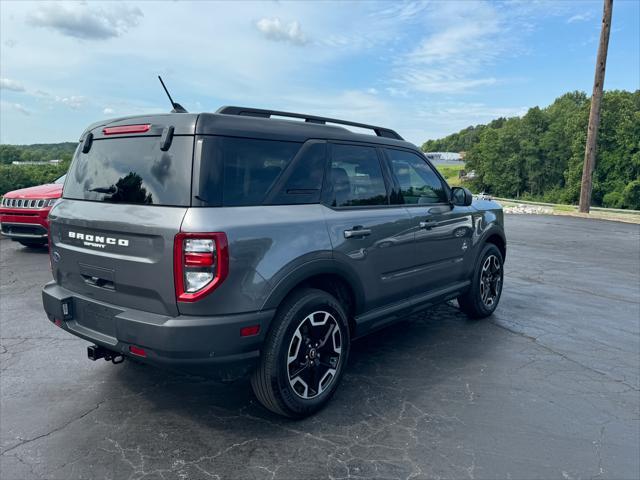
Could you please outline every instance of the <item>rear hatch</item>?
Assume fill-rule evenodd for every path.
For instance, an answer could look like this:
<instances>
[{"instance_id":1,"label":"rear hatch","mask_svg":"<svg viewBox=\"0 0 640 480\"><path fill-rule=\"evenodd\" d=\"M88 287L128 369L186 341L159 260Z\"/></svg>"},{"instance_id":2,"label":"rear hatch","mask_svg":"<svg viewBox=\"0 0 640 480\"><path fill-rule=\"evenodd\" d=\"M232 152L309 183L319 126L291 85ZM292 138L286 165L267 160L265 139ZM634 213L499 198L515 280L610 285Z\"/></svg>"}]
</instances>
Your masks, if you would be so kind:
<instances>
[{"instance_id":1,"label":"rear hatch","mask_svg":"<svg viewBox=\"0 0 640 480\"><path fill-rule=\"evenodd\" d=\"M120 307L138 309L153 313L173 315L177 313L173 274L173 244L191 200L191 177L196 115L174 114L124 119L104 125L95 126L84 134L65 181L63 200L56 205L50 215L50 237L54 246L52 258L53 275L58 284L73 292Z\"/></svg>"}]
</instances>

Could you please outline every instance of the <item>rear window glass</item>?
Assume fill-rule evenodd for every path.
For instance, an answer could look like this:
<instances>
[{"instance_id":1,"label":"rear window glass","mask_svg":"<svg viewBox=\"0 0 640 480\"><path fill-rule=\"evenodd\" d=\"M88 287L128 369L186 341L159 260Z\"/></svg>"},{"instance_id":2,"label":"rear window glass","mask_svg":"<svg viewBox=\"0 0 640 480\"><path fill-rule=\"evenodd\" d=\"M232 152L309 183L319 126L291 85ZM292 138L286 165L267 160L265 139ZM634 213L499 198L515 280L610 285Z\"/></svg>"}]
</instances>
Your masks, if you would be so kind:
<instances>
[{"instance_id":1,"label":"rear window glass","mask_svg":"<svg viewBox=\"0 0 640 480\"><path fill-rule=\"evenodd\" d=\"M267 194L301 147L301 143L293 142L226 137L212 137L205 139L200 169L200 182L199 195L205 202L230 206L245 206L262 204Z\"/></svg>"},{"instance_id":2,"label":"rear window glass","mask_svg":"<svg viewBox=\"0 0 640 480\"><path fill-rule=\"evenodd\" d=\"M188 206L190 203L193 136L175 136L168 151L161 151L160 146L160 137L135 137L94 140L89 152L85 154L78 150L67 176L63 194L64 198L119 203L176 206Z\"/></svg>"}]
</instances>

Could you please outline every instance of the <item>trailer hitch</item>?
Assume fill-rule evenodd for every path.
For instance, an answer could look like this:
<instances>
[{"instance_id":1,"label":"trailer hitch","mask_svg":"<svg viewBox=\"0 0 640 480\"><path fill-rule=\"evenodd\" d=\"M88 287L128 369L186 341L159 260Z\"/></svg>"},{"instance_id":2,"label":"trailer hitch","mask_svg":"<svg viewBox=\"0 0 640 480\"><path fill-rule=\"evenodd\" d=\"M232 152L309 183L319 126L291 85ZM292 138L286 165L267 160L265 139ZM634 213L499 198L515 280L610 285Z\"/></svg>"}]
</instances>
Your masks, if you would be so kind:
<instances>
[{"instance_id":1,"label":"trailer hitch","mask_svg":"<svg viewBox=\"0 0 640 480\"><path fill-rule=\"evenodd\" d=\"M100 360L98 359L103 358L107 361L110 361L114 364L118 364L123 362L125 358L122 354L109 350L100 346L93 345L88 346L87 351L88 358L93 361Z\"/></svg>"}]
</instances>

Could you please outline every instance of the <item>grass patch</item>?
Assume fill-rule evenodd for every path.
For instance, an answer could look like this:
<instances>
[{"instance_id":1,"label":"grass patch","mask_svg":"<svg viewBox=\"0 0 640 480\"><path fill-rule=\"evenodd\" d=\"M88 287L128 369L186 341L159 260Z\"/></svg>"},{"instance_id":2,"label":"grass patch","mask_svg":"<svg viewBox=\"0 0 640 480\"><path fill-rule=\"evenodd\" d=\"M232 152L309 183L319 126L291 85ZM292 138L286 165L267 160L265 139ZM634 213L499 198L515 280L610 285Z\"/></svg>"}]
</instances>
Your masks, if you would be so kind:
<instances>
[{"instance_id":1,"label":"grass patch","mask_svg":"<svg viewBox=\"0 0 640 480\"><path fill-rule=\"evenodd\" d=\"M450 186L460 186L461 182L459 178L459 174L460 170L464 169L464 165L442 165L440 166L436 166L437 170L445 177L445 179Z\"/></svg>"},{"instance_id":2,"label":"grass patch","mask_svg":"<svg viewBox=\"0 0 640 480\"><path fill-rule=\"evenodd\" d=\"M565 212L574 212L578 209L574 206L570 205L554 205L553 207L554 211Z\"/></svg>"}]
</instances>

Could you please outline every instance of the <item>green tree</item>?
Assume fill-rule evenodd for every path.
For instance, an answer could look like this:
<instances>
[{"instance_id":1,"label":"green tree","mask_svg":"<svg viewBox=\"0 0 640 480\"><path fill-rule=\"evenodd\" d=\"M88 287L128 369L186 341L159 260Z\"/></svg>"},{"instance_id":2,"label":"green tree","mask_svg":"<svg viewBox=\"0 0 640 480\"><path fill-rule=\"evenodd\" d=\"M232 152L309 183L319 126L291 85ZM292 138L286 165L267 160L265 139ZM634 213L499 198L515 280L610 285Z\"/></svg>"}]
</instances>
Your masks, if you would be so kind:
<instances>
[{"instance_id":1,"label":"green tree","mask_svg":"<svg viewBox=\"0 0 640 480\"><path fill-rule=\"evenodd\" d=\"M469 127L442 139L430 140L423 144L423 151L467 151L466 164L467 170L474 170L477 175L471 187L500 196L530 198L556 202L577 203L579 197L590 100L583 92L570 92L558 98L546 108L533 107L522 117L496 119L488 124ZM611 207L638 208L638 183L640 179L640 92L610 91L604 94L598 144L598 154L593 183L593 204Z\"/></svg>"},{"instance_id":2,"label":"green tree","mask_svg":"<svg viewBox=\"0 0 640 480\"><path fill-rule=\"evenodd\" d=\"M12 145L0 145L0 196L9 191L51 182L66 172L77 145L74 141L56 144ZM15 161L47 161L54 159L62 159L62 164L30 165L11 165Z\"/></svg>"},{"instance_id":3,"label":"green tree","mask_svg":"<svg viewBox=\"0 0 640 480\"><path fill-rule=\"evenodd\" d=\"M21 150L17 147L13 145L0 145L0 164L10 164L15 161L19 161L21 158Z\"/></svg>"}]
</instances>

